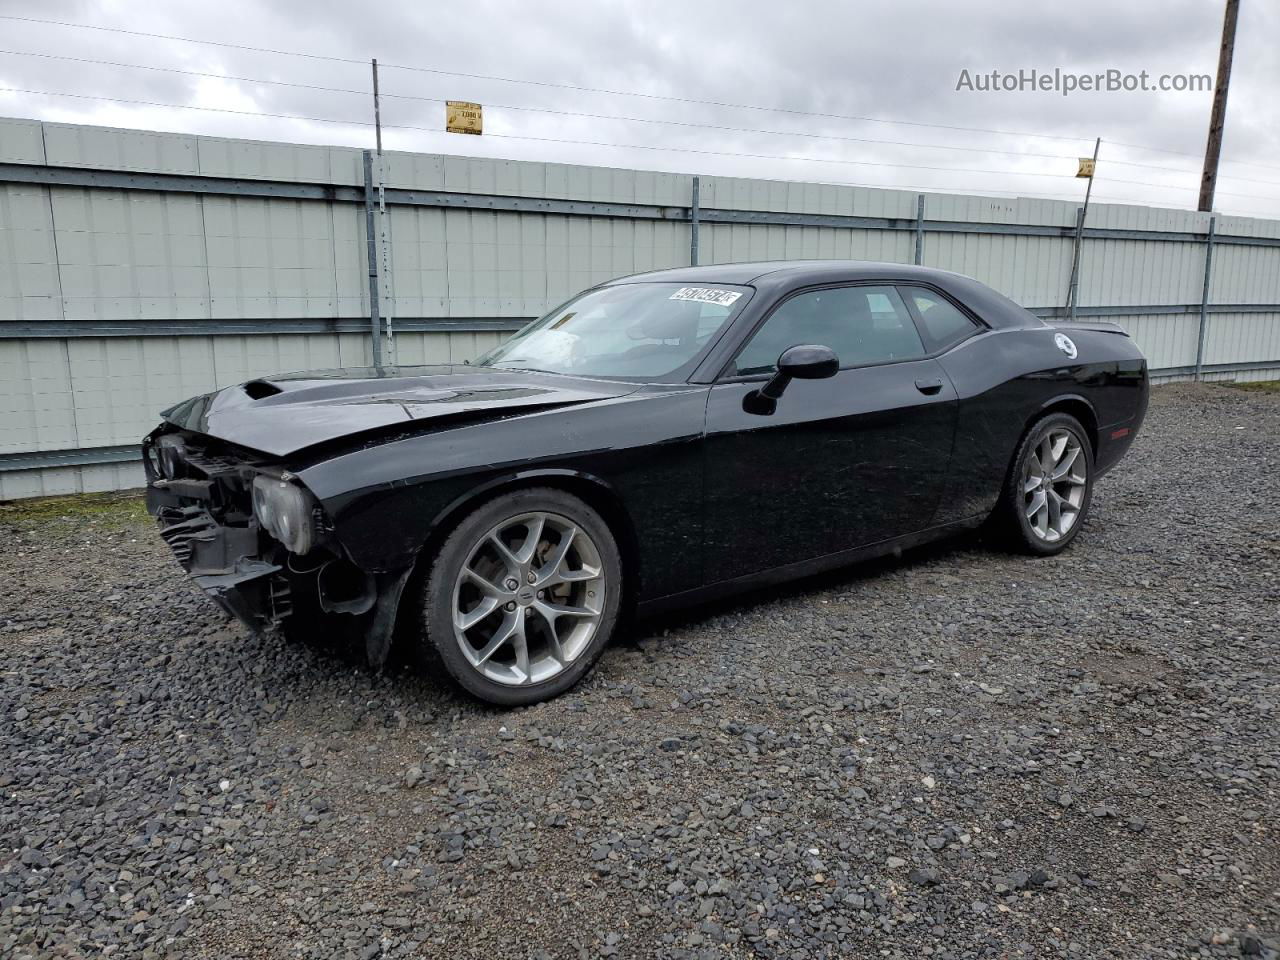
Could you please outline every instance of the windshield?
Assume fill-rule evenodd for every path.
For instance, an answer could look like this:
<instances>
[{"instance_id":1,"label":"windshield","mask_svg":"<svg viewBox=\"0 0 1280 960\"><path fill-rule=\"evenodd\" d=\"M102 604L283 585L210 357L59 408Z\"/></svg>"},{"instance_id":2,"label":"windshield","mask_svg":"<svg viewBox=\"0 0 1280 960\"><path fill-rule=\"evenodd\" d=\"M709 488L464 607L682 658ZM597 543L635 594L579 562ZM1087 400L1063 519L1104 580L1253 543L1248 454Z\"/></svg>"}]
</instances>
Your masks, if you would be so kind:
<instances>
[{"instance_id":1,"label":"windshield","mask_svg":"<svg viewBox=\"0 0 1280 960\"><path fill-rule=\"evenodd\" d=\"M675 283L636 283L605 286L587 291L549 313L475 361L476 365L509 369L524 369L591 377L654 380L689 374L686 369L705 346L748 301L751 288L732 285L697 286Z\"/></svg>"}]
</instances>

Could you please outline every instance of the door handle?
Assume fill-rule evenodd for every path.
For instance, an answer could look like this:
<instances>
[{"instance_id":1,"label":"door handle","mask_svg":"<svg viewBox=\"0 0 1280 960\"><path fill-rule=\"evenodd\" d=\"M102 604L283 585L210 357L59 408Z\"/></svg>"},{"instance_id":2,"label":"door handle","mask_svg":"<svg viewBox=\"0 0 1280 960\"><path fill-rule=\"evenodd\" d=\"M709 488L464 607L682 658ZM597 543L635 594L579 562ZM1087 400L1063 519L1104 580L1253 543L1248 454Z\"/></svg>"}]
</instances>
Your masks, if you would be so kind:
<instances>
[{"instance_id":1,"label":"door handle","mask_svg":"<svg viewBox=\"0 0 1280 960\"><path fill-rule=\"evenodd\" d=\"M942 379L918 379L914 381L916 387L922 394L929 395L935 395L939 393L943 385Z\"/></svg>"}]
</instances>

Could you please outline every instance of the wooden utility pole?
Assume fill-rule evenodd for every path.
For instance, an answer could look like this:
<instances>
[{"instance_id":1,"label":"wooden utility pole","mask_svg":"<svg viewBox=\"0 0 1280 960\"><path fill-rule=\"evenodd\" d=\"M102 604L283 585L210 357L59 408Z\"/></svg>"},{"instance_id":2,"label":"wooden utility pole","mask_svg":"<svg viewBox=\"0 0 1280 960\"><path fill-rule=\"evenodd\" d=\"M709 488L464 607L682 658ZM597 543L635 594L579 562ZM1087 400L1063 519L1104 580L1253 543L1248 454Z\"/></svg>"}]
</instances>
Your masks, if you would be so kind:
<instances>
[{"instance_id":1,"label":"wooden utility pole","mask_svg":"<svg viewBox=\"0 0 1280 960\"><path fill-rule=\"evenodd\" d=\"M1225 115L1238 13L1239 0L1226 0L1226 6L1214 96L1197 210L1207 212L1212 210L1224 129Z\"/></svg>"}]
</instances>

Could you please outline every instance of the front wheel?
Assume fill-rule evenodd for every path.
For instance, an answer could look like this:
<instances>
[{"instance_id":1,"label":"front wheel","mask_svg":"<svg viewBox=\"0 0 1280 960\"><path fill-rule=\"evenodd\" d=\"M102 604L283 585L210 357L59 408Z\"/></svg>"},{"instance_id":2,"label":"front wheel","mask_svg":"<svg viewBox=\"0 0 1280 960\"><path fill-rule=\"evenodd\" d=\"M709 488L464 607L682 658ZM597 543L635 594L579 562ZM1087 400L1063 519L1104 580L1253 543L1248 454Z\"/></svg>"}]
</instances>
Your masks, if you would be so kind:
<instances>
[{"instance_id":1,"label":"front wheel","mask_svg":"<svg viewBox=\"0 0 1280 960\"><path fill-rule=\"evenodd\" d=\"M1037 555L1054 555L1065 549L1081 531L1090 504L1093 475L1093 453L1085 432L1078 420L1066 413L1055 413L1040 419L1027 433L1015 454L994 519L1003 528L1010 543L1021 551Z\"/></svg>"},{"instance_id":2,"label":"front wheel","mask_svg":"<svg viewBox=\"0 0 1280 960\"><path fill-rule=\"evenodd\" d=\"M561 694L576 684L600 656L616 624L622 591L621 561L615 538L601 516L581 499L551 487L516 491L491 500L466 517L445 541L424 584L421 609L425 639L456 682L480 699L502 706L532 704Z\"/></svg>"}]
</instances>

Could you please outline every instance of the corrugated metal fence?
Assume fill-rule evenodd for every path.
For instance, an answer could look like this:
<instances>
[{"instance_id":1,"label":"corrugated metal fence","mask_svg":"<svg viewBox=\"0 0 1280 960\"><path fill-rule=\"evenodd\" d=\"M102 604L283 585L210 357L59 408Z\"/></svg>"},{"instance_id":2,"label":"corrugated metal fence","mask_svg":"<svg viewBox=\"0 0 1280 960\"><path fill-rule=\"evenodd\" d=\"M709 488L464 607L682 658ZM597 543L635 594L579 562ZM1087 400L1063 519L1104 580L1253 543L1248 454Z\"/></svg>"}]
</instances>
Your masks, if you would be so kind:
<instances>
[{"instance_id":1,"label":"corrugated metal fence","mask_svg":"<svg viewBox=\"0 0 1280 960\"><path fill-rule=\"evenodd\" d=\"M468 358L576 291L610 277L688 263L820 257L918 262L975 276L1043 316L1062 316L1079 207L1070 202L966 196L401 153L371 159L359 150L166 134L0 119L0 499L139 485L136 441L154 424L158 410L184 397L273 372L370 363L370 290L393 336L383 342L386 363L413 364ZM1105 317L1126 325L1162 376L1262 378L1280 377L1280 222L1142 207L1097 204L1084 227L1078 317Z\"/></svg>"}]
</instances>

